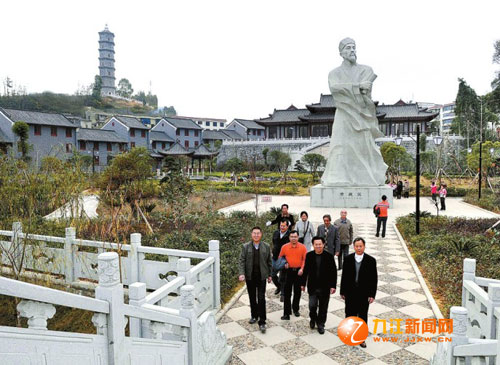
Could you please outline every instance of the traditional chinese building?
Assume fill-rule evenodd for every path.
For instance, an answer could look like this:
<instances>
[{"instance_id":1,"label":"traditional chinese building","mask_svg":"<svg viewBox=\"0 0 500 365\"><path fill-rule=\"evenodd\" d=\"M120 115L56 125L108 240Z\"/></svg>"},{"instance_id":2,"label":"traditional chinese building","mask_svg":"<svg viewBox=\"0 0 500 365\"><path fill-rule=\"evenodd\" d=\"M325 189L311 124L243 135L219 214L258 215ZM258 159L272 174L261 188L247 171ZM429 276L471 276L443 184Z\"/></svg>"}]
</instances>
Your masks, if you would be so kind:
<instances>
[{"instance_id":1,"label":"traditional chinese building","mask_svg":"<svg viewBox=\"0 0 500 365\"><path fill-rule=\"evenodd\" d=\"M331 136L332 126L334 121L335 109L332 96L328 94L324 95L322 93L319 103L308 104L305 109L299 109L292 105L286 109L276 109L266 118L256 119L256 122L262 125L266 128L266 139L325 137ZM407 135L413 134L416 129L416 125L420 123L422 132L428 132L430 122L439 114L420 107L415 103L405 103L401 100L393 105L377 105L377 117L379 121L379 128L386 136Z\"/></svg>"}]
</instances>

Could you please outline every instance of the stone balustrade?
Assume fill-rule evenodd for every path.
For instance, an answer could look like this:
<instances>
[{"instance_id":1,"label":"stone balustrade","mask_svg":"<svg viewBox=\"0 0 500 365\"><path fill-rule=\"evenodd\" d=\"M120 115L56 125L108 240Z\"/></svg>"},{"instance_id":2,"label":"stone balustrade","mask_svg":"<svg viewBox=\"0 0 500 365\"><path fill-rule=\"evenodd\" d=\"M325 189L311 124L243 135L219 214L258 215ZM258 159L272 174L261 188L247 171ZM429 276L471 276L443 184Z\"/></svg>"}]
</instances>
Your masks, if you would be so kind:
<instances>
[{"instance_id":1,"label":"stone balustrade","mask_svg":"<svg viewBox=\"0 0 500 365\"><path fill-rule=\"evenodd\" d=\"M196 285L201 274L214 270L218 256L212 251L218 251L218 241L211 241L210 257L192 268L188 258L180 258L176 263L182 275L158 290L147 295L146 283L136 282L129 285L129 304L125 304L124 285L120 282L119 259L117 252L105 252L98 255L98 284L95 290L95 299L1 277L0 282L0 294L20 298L18 309L21 316L28 318L28 328L0 327L0 358L3 364L69 363L73 365L88 364L126 364L163 363L167 358L169 363L190 365L199 364L225 364L230 358L232 349L227 344L225 336L216 326L213 310L204 310L200 316ZM47 330L47 320L56 315L55 305L87 310L93 312L92 322L96 328L96 335ZM178 309L155 305L154 303L163 300L167 294L179 287L180 300ZM126 320L130 320L130 336L125 335ZM134 246L139 242L139 236L134 236Z\"/></svg>"},{"instance_id":2,"label":"stone balustrade","mask_svg":"<svg viewBox=\"0 0 500 365\"><path fill-rule=\"evenodd\" d=\"M145 283L147 290L156 290L168 284L174 277L170 273L176 273L177 277L185 278L184 284L195 286L196 299L200 304L197 309L199 314L210 308L215 309L220 308L220 258L218 241L209 241L209 253L141 246L142 235L138 233L130 234L130 244L77 239L75 227L66 228L65 237L56 237L23 233L21 223L15 221L12 231L0 231L0 235L11 240L0 240L2 272L12 274L12 260L21 257L20 252L25 252L25 261L21 276L49 278L53 283L93 289L97 284L99 277L97 269L98 263L98 254L118 250L124 253L121 259L121 272L119 276L122 284L128 286L137 282ZM165 296L161 297L160 305L179 308L180 285L175 286L169 285L164 290ZM159 255L166 259L162 261L145 259L147 254ZM198 266L191 265L190 259L202 259Z\"/></svg>"},{"instance_id":3,"label":"stone balustrade","mask_svg":"<svg viewBox=\"0 0 500 365\"><path fill-rule=\"evenodd\" d=\"M476 259L465 259L463 269L462 300L462 306L450 308L450 316L453 320L453 327L452 342L439 342L436 352L431 361L433 365L477 364L500 365L500 280L485 278L476 276Z\"/></svg>"}]
</instances>

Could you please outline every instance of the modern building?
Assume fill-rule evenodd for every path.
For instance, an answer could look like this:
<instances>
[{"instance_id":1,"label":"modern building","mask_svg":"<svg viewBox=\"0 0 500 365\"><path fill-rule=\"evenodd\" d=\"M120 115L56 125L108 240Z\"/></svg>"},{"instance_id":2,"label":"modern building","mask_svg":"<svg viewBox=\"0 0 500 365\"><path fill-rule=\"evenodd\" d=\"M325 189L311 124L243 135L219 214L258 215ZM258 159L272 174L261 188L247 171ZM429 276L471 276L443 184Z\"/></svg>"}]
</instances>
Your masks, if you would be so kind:
<instances>
[{"instance_id":1,"label":"modern building","mask_svg":"<svg viewBox=\"0 0 500 365\"><path fill-rule=\"evenodd\" d=\"M188 119L193 121L205 130L218 130L223 129L225 128L227 124L227 119L207 118L193 117L181 116L177 116L174 118L183 119Z\"/></svg>"},{"instance_id":2,"label":"modern building","mask_svg":"<svg viewBox=\"0 0 500 365\"><path fill-rule=\"evenodd\" d=\"M226 130L231 130L235 131L240 135L244 136L244 139L249 140L254 140L265 139L265 127L257 123L253 120L239 119L233 119L233 121L227 125Z\"/></svg>"},{"instance_id":3,"label":"modern building","mask_svg":"<svg viewBox=\"0 0 500 365\"><path fill-rule=\"evenodd\" d=\"M115 67L114 34L110 32L107 25L106 25L104 30L98 33L99 35L99 74L102 80L101 96L116 96L115 77Z\"/></svg>"},{"instance_id":4,"label":"modern building","mask_svg":"<svg viewBox=\"0 0 500 365\"><path fill-rule=\"evenodd\" d=\"M136 118L130 117L118 116L114 116L109 119L101 129L106 130L110 130L114 131L119 135L127 140L128 148L141 147L150 148L149 132L149 128L145 126Z\"/></svg>"},{"instance_id":5,"label":"modern building","mask_svg":"<svg viewBox=\"0 0 500 365\"><path fill-rule=\"evenodd\" d=\"M38 112L0 108L0 144L5 152L10 146L19 155L17 144L19 138L12 132L12 127L15 122L22 121L28 124L29 128L29 132L28 143L31 147L29 153L32 160L38 166L44 156L54 156L65 160L72 156L74 150L76 145L76 126L61 114Z\"/></svg>"},{"instance_id":6,"label":"modern building","mask_svg":"<svg viewBox=\"0 0 500 365\"><path fill-rule=\"evenodd\" d=\"M93 166L95 171L100 171L111 162L112 158L128 149L128 140L113 130L79 128L77 131L78 152L84 155L92 156L93 160Z\"/></svg>"},{"instance_id":7,"label":"modern building","mask_svg":"<svg viewBox=\"0 0 500 365\"><path fill-rule=\"evenodd\" d=\"M193 120L189 119L173 117L165 117L157 123L157 125L150 130L152 131L159 132L163 132L174 141L180 143L185 149L196 148L202 143L202 133L203 129L196 123Z\"/></svg>"},{"instance_id":8,"label":"modern building","mask_svg":"<svg viewBox=\"0 0 500 365\"><path fill-rule=\"evenodd\" d=\"M451 126L453 121L455 117L455 106L456 106L454 102L450 103L448 103L443 105L442 109L441 118L441 129L443 134L447 134L451 133Z\"/></svg>"}]
</instances>

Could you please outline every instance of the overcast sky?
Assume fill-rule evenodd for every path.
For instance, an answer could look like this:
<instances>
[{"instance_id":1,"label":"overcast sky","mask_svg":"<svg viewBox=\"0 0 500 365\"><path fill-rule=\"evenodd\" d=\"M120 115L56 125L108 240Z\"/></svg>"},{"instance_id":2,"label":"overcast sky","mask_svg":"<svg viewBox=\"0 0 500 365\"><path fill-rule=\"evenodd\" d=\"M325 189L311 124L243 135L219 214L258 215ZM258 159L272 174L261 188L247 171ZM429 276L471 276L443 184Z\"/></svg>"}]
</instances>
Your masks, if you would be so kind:
<instances>
[{"instance_id":1,"label":"overcast sky","mask_svg":"<svg viewBox=\"0 0 500 365\"><path fill-rule=\"evenodd\" d=\"M275 108L286 108L292 103L298 107L318 101L321 93L329 93L327 78L329 71L341 63L337 43L346 36L356 39L359 63L370 65L378 76L373 89L373 99L389 105L399 100L444 103L455 100L458 85L457 78L462 77L480 94L488 92L498 65L492 65L493 42L500 37L499 17L500 1L332 1L253 0L249 1L165 1L38 1L8 0L2 2L1 31L0 79L11 78L16 84L25 86L28 92L50 91L74 94L79 85L89 85L98 71L98 33L107 24L115 35L116 79L129 78L135 91L151 89L158 96L160 105L174 105L179 115L233 119L266 117Z\"/></svg>"}]
</instances>

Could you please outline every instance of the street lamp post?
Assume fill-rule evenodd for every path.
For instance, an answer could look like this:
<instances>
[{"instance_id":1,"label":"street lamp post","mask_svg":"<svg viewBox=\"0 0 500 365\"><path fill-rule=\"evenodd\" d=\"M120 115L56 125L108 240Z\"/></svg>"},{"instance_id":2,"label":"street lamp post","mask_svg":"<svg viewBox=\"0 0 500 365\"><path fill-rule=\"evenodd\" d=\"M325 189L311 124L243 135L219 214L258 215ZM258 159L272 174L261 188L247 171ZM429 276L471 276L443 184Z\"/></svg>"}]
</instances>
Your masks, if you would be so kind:
<instances>
[{"instance_id":1,"label":"street lamp post","mask_svg":"<svg viewBox=\"0 0 500 365\"><path fill-rule=\"evenodd\" d=\"M417 235L420 234L420 124L416 124L416 140L414 140L416 143L416 209L415 213L416 233ZM402 137L397 136L395 140L396 145L400 146L402 142Z\"/></svg>"}]
</instances>

